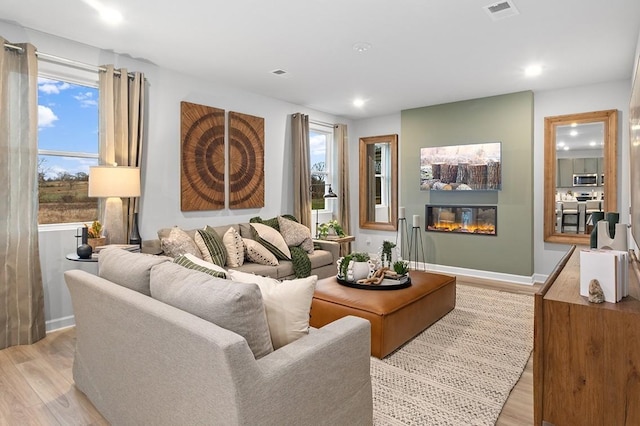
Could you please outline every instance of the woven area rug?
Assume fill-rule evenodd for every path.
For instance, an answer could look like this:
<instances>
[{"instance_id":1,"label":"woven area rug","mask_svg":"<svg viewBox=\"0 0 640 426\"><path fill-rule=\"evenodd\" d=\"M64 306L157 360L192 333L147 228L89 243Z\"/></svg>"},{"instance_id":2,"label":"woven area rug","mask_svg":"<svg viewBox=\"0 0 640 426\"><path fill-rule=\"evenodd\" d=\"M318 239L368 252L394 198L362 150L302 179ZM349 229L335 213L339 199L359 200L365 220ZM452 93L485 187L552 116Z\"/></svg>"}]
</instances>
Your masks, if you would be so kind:
<instances>
[{"instance_id":1,"label":"woven area rug","mask_svg":"<svg viewBox=\"0 0 640 426\"><path fill-rule=\"evenodd\" d=\"M510 393L522 374L533 348L533 314L534 300L532 296L516 294L461 285L457 285L457 297L455 309L425 331L383 360L371 357L371 368L374 404L374 425L494 425Z\"/></svg>"}]
</instances>

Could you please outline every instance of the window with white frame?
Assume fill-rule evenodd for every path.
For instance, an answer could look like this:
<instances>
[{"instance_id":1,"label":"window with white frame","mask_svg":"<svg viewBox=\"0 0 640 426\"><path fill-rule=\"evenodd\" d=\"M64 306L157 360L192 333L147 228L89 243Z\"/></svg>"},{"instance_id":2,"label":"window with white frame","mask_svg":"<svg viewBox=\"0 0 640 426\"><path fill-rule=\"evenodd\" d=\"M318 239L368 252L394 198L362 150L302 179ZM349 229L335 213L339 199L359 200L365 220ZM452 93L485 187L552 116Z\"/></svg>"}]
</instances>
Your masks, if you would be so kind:
<instances>
[{"instance_id":1,"label":"window with white frame","mask_svg":"<svg viewBox=\"0 0 640 426\"><path fill-rule=\"evenodd\" d=\"M332 206L327 205L326 200L324 196L327 192L332 181L333 161L333 134L332 129L312 124L309 131L311 182L312 210L325 211L330 210Z\"/></svg>"},{"instance_id":2,"label":"window with white frame","mask_svg":"<svg viewBox=\"0 0 640 426\"><path fill-rule=\"evenodd\" d=\"M90 166L98 165L99 124L98 93L97 83L80 83L54 76L41 74L38 79L38 150L39 224L53 224L87 222L97 219L98 199L88 197L88 175Z\"/></svg>"}]
</instances>

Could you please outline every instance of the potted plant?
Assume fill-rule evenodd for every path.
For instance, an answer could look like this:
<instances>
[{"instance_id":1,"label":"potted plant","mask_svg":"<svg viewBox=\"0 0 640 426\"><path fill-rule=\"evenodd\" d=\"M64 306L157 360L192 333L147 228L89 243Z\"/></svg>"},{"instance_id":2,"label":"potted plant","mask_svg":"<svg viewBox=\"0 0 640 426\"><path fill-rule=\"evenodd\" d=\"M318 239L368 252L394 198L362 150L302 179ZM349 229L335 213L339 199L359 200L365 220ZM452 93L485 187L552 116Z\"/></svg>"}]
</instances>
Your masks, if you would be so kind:
<instances>
[{"instance_id":1,"label":"potted plant","mask_svg":"<svg viewBox=\"0 0 640 426\"><path fill-rule=\"evenodd\" d=\"M333 219L327 223L323 223L318 225L318 234L320 238L325 239L329 234L332 230L338 237L342 237L346 235L343 229L337 220Z\"/></svg>"},{"instance_id":2,"label":"potted plant","mask_svg":"<svg viewBox=\"0 0 640 426\"><path fill-rule=\"evenodd\" d=\"M389 241L385 240L382 245L380 260L381 264L381 267L391 267L393 262L392 259L392 249L396 247L396 244Z\"/></svg>"},{"instance_id":3,"label":"potted plant","mask_svg":"<svg viewBox=\"0 0 640 426\"><path fill-rule=\"evenodd\" d=\"M401 276L405 275L408 273L409 269L409 261L405 260L399 260L393 263L393 269L395 273Z\"/></svg>"},{"instance_id":4,"label":"potted plant","mask_svg":"<svg viewBox=\"0 0 640 426\"><path fill-rule=\"evenodd\" d=\"M371 261L368 253L360 252L355 252L338 259L337 263L338 267L338 277L345 280L354 282L360 279L365 279L370 277L375 271L375 265Z\"/></svg>"},{"instance_id":5,"label":"potted plant","mask_svg":"<svg viewBox=\"0 0 640 426\"><path fill-rule=\"evenodd\" d=\"M85 225L85 227L89 229L87 233L88 237L87 243L92 247L93 252L96 252L96 247L106 245L106 238L102 234L102 230L103 228L101 224L98 220L92 222L91 226Z\"/></svg>"}]
</instances>

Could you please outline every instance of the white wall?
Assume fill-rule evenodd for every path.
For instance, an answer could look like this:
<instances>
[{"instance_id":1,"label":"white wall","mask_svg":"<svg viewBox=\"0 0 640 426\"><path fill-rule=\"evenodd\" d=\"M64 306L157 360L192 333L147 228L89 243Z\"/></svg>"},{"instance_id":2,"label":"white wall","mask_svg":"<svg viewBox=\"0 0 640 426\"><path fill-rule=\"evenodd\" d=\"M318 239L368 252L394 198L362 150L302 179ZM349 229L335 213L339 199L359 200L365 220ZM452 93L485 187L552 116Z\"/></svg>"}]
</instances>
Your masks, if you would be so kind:
<instances>
[{"instance_id":1,"label":"white wall","mask_svg":"<svg viewBox=\"0 0 640 426\"><path fill-rule=\"evenodd\" d=\"M627 216L630 204L629 187L629 170L628 157L629 149L628 106L630 97L631 85L630 79L612 82L550 91L536 92L534 96L534 239L534 269L537 281L543 281L546 275L550 274L557 263L568 250L570 246L561 244L545 243L543 238L544 172L544 117L551 116L612 109L619 109L618 120L618 203L621 214L621 222L629 223Z\"/></svg>"},{"instance_id":2,"label":"white wall","mask_svg":"<svg viewBox=\"0 0 640 426\"><path fill-rule=\"evenodd\" d=\"M177 225L185 227L199 227L209 224L214 226L248 220L255 216L269 218L293 210L291 153L289 115L296 112L308 113L312 119L325 122L350 124L350 121L299 106L224 86L215 82L200 80L172 70L160 68L150 63L115 54L82 44L0 21L0 35L13 43L30 42L41 52L92 65L113 64L117 67L126 67L131 71L143 71L148 81L148 125L145 151L143 155L142 194L139 222L142 239L155 239L157 229ZM265 207L256 209L180 212L180 101L187 101L262 117L265 119ZM67 269L82 268L97 273L97 264L82 264L66 260L65 255L76 250L76 226L42 227L39 233L41 261L45 294L45 316L49 330L73 324L73 311L62 273ZM50 66L40 61L41 70Z\"/></svg>"}]
</instances>

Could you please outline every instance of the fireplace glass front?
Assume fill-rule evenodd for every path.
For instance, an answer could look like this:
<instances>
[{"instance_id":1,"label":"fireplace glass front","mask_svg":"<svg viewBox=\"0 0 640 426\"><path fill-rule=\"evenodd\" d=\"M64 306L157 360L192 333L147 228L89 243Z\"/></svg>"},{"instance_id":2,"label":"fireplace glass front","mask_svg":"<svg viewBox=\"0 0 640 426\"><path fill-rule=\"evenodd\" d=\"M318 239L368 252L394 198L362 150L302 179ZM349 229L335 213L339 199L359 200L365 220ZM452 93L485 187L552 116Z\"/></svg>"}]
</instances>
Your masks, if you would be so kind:
<instances>
[{"instance_id":1,"label":"fireplace glass front","mask_svg":"<svg viewBox=\"0 0 640 426\"><path fill-rule=\"evenodd\" d=\"M458 206L426 205L426 231L471 234L497 236L497 206Z\"/></svg>"}]
</instances>

